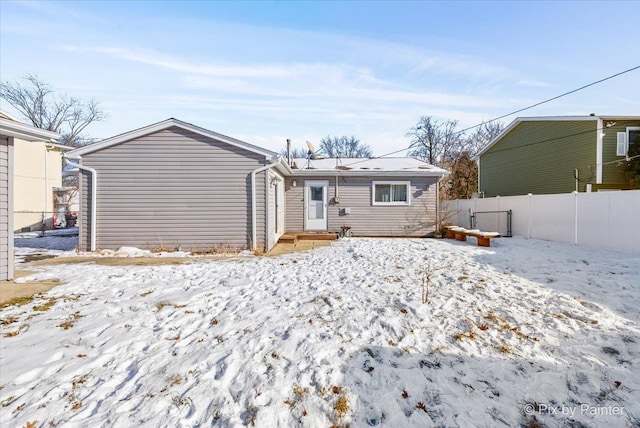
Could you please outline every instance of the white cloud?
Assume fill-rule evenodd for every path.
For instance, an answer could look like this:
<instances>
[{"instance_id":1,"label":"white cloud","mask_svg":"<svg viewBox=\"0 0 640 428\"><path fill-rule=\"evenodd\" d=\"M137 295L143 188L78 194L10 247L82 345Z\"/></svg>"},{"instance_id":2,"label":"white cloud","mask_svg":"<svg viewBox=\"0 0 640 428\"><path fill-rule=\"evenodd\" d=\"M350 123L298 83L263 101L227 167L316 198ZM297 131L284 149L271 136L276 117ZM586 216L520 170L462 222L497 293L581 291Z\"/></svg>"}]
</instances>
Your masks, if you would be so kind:
<instances>
[{"instance_id":1,"label":"white cloud","mask_svg":"<svg viewBox=\"0 0 640 428\"><path fill-rule=\"evenodd\" d=\"M544 82L535 80L523 79L522 79L518 81L517 80L516 84L521 86L538 88L545 87L553 87L554 85Z\"/></svg>"}]
</instances>

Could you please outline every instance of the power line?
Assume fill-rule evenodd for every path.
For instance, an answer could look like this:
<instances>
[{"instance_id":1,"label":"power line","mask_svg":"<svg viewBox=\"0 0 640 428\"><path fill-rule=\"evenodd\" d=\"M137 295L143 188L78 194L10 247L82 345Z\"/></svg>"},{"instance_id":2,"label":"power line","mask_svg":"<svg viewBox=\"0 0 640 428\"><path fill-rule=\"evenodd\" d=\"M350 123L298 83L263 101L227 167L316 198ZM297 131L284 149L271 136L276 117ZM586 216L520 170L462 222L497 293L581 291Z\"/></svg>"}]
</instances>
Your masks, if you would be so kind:
<instances>
[{"instance_id":1,"label":"power line","mask_svg":"<svg viewBox=\"0 0 640 428\"><path fill-rule=\"evenodd\" d=\"M486 123L490 123L504 118L549 102L574 93L603 82L638 69L640 69L640 65L636 66L601 79L564 93L545 100L528 106L480 123L462 130L454 132L454 135L459 134L478 127ZM409 147L398 150L370 158L371 159L378 159L412 149L410 145ZM348 166L368 161L366 159L343 165L344 166Z\"/></svg>"},{"instance_id":2,"label":"power line","mask_svg":"<svg viewBox=\"0 0 640 428\"><path fill-rule=\"evenodd\" d=\"M564 139L585 134L589 134L607 129L606 127L598 128L596 126L595 130L591 129L574 133L546 139L520 145L516 147L509 147L501 149L494 150L490 152L485 152L484 155L485 156L502 152L512 150L523 148L545 143Z\"/></svg>"},{"instance_id":3,"label":"power line","mask_svg":"<svg viewBox=\"0 0 640 428\"><path fill-rule=\"evenodd\" d=\"M503 115L482 123L464 129L455 133L462 133L480 126L484 124L499 120L517 113L530 109L549 102L571 94L595 85L614 78L624 74L635 70L640 69L640 65L639 65L623 71L609 76L572 90L545 100Z\"/></svg>"}]
</instances>

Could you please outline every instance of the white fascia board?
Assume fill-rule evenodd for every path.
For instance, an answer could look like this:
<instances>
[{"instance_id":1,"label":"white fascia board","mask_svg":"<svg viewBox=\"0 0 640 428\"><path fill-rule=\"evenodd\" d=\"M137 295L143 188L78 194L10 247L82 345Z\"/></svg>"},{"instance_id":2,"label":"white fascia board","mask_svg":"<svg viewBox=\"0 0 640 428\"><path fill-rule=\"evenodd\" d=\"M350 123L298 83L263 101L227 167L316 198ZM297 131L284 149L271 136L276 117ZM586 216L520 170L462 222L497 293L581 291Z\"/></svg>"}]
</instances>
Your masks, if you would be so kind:
<instances>
[{"instance_id":1,"label":"white fascia board","mask_svg":"<svg viewBox=\"0 0 640 428\"><path fill-rule=\"evenodd\" d=\"M68 157L73 158L84 155L137 138L173 127L181 128L201 135L210 138L262 155L269 159L273 159L278 157L277 153L225 135L217 133L177 119L171 118L164 121L160 122L122 134L74 150L68 153Z\"/></svg>"},{"instance_id":2,"label":"white fascia board","mask_svg":"<svg viewBox=\"0 0 640 428\"><path fill-rule=\"evenodd\" d=\"M51 142L56 141L60 138L60 134L50 131L44 130L22 123L4 119L0 119L0 134L28 141L44 141Z\"/></svg>"},{"instance_id":3,"label":"white fascia board","mask_svg":"<svg viewBox=\"0 0 640 428\"><path fill-rule=\"evenodd\" d=\"M284 176L288 176L292 175L292 170L288 164L287 163L286 158L285 160L282 156L278 157L278 165L274 168Z\"/></svg>"},{"instance_id":4,"label":"white fascia board","mask_svg":"<svg viewBox=\"0 0 640 428\"><path fill-rule=\"evenodd\" d=\"M596 184L602 184L603 174L603 121L600 117L597 122L596 133Z\"/></svg>"},{"instance_id":5,"label":"white fascia board","mask_svg":"<svg viewBox=\"0 0 640 428\"><path fill-rule=\"evenodd\" d=\"M640 116L600 116L601 119L606 120L639 120L640 122Z\"/></svg>"},{"instance_id":6,"label":"white fascia board","mask_svg":"<svg viewBox=\"0 0 640 428\"><path fill-rule=\"evenodd\" d=\"M74 150L75 148L75 147L64 145L53 143L47 143L54 148L58 149L61 151L67 151Z\"/></svg>"},{"instance_id":7,"label":"white fascia board","mask_svg":"<svg viewBox=\"0 0 640 428\"><path fill-rule=\"evenodd\" d=\"M496 137L480 150L477 154L472 157L472 160L478 160L481 156L519 124L523 122L553 121L588 121L601 119L597 116L544 116L540 117L519 117L515 119Z\"/></svg>"}]
</instances>

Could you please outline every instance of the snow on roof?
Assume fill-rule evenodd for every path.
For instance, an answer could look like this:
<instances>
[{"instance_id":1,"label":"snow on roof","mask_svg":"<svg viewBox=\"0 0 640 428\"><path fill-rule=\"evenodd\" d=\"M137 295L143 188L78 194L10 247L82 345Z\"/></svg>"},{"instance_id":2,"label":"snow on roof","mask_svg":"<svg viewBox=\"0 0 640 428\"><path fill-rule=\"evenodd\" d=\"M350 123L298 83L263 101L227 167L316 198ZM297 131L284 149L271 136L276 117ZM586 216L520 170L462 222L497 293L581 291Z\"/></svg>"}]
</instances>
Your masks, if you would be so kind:
<instances>
[{"instance_id":1,"label":"snow on roof","mask_svg":"<svg viewBox=\"0 0 640 428\"><path fill-rule=\"evenodd\" d=\"M307 160L306 158L297 158L293 159L294 167L292 167L294 174L298 172L315 172L340 171L345 173L352 172L364 173L369 171L374 172L404 172L433 175L447 175L447 171L415 158L407 157L381 157L379 158L319 158Z\"/></svg>"}]
</instances>

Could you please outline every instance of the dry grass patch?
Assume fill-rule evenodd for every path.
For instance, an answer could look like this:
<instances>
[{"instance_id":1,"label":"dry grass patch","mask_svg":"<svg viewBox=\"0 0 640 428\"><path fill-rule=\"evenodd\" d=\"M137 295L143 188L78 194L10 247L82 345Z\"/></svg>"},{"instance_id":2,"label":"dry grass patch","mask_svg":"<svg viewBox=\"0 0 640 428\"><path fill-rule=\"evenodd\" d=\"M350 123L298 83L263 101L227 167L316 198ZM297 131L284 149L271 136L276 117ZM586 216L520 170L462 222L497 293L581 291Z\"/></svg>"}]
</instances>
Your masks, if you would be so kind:
<instances>
[{"instance_id":1,"label":"dry grass patch","mask_svg":"<svg viewBox=\"0 0 640 428\"><path fill-rule=\"evenodd\" d=\"M0 325L4 326L9 325L15 323L19 321L19 317L15 316L8 316L8 317L0 319Z\"/></svg>"},{"instance_id":2,"label":"dry grass patch","mask_svg":"<svg viewBox=\"0 0 640 428\"><path fill-rule=\"evenodd\" d=\"M69 319L65 321L58 325L58 327L65 329L63 330L67 330L73 327L76 321L83 317L83 315L79 312L75 312L69 316Z\"/></svg>"},{"instance_id":3,"label":"dry grass patch","mask_svg":"<svg viewBox=\"0 0 640 428\"><path fill-rule=\"evenodd\" d=\"M183 379L180 375L174 375L168 378L168 380L169 384L172 386L179 385L182 383Z\"/></svg>"},{"instance_id":4,"label":"dry grass patch","mask_svg":"<svg viewBox=\"0 0 640 428\"><path fill-rule=\"evenodd\" d=\"M307 394L307 389L302 387L299 385L295 385L293 388L293 392L296 397L302 397Z\"/></svg>"},{"instance_id":5,"label":"dry grass patch","mask_svg":"<svg viewBox=\"0 0 640 428\"><path fill-rule=\"evenodd\" d=\"M161 311L163 308L168 307L172 307L177 309L181 309L187 306L183 304L176 304L169 302L165 301L161 301L156 304L157 311Z\"/></svg>"},{"instance_id":6,"label":"dry grass patch","mask_svg":"<svg viewBox=\"0 0 640 428\"><path fill-rule=\"evenodd\" d=\"M1 407L6 407L10 405L15 399L15 396L9 396L9 397L1 401L0 404Z\"/></svg>"},{"instance_id":7,"label":"dry grass patch","mask_svg":"<svg viewBox=\"0 0 640 428\"><path fill-rule=\"evenodd\" d=\"M20 296L18 297L14 297L1 304L0 305L0 310L10 306L22 306L28 304L32 302L34 297L32 296Z\"/></svg>"},{"instance_id":8,"label":"dry grass patch","mask_svg":"<svg viewBox=\"0 0 640 428\"><path fill-rule=\"evenodd\" d=\"M458 333L452 337L456 341L461 341L465 339L474 340L476 336L474 332L470 331L466 331L464 332Z\"/></svg>"},{"instance_id":9,"label":"dry grass patch","mask_svg":"<svg viewBox=\"0 0 640 428\"><path fill-rule=\"evenodd\" d=\"M36 261L31 264L36 265L56 265L69 264L92 263L103 266L150 266L177 265L192 262L194 258L186 257L107 257L83 257L77 256L75 257L60 257L49 259Z\"/></svg>"},{"instance_id":10,"label":"dry grass patch","mask_svg":"<svg viewBox=\"0 0 640 428\"><path fill-rule=\"evenodd\" d=\"M55 304L57 300L55 297L53 297L48 299L48 301L40 305L33 306L33 311L43 312L47 311Z\"/></svg>"},{"instance_id":11,"label":"dry grass patch","mask_svg":"<svg viewBox=\"0 0 640 428\"><path fill-rule=\"evenodd\" d=\"M346 415L349 410L349 404L347 399L345 395L340 395L337 400L334 406L334 410L335 410L339 420L340 420Z\"/></svg>"}]
</instances>

